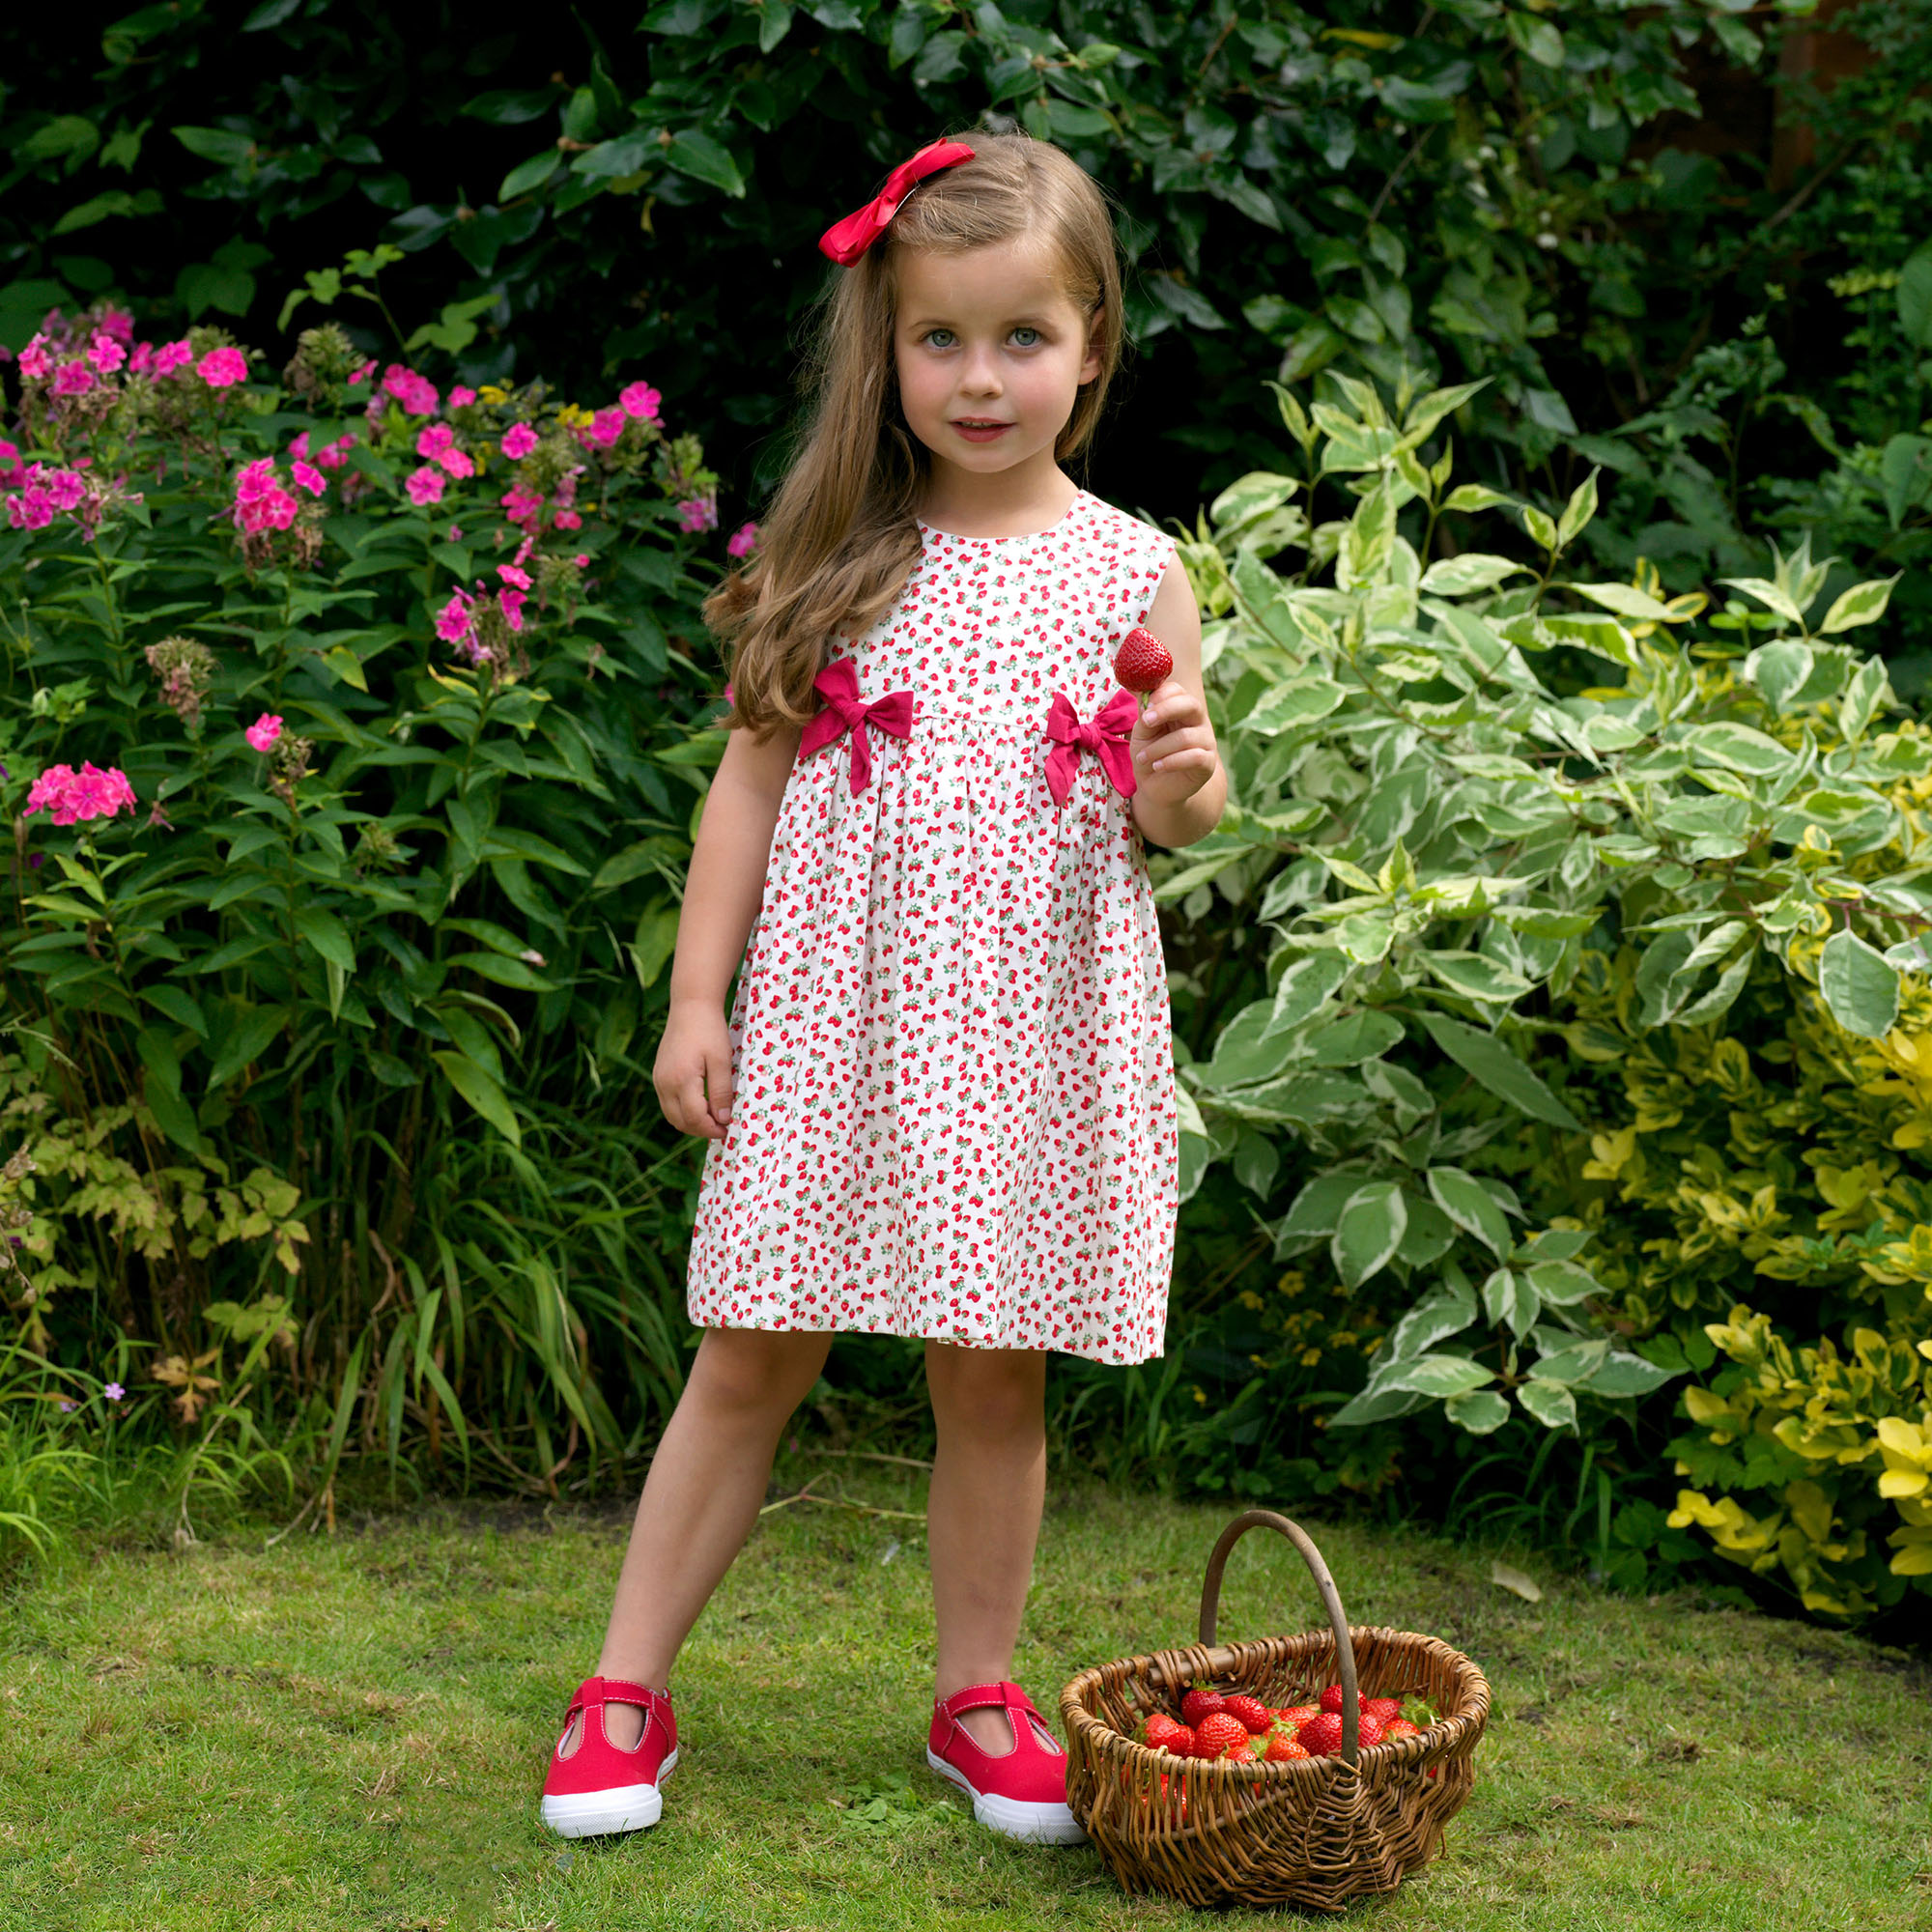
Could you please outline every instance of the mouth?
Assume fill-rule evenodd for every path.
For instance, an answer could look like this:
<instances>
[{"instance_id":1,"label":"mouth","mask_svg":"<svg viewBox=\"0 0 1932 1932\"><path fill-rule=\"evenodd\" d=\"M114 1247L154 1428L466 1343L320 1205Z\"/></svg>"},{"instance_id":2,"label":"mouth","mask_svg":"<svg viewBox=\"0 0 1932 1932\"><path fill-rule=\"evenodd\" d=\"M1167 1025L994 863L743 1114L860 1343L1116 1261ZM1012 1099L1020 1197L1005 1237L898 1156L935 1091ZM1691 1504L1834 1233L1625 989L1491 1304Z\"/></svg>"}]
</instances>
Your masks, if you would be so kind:
<instances>
[{"instance_id":1,"label":"mouth","mask_svg":"<svg viewBox=\"0 0 1932 1932\"><path fill-rule=\"evenodd\" d=\"M1002 419L957 418L952 419L952 425L957 432L970 437L987 437L1013 426L1010 421Z\"/></svg>"}]
</instances>

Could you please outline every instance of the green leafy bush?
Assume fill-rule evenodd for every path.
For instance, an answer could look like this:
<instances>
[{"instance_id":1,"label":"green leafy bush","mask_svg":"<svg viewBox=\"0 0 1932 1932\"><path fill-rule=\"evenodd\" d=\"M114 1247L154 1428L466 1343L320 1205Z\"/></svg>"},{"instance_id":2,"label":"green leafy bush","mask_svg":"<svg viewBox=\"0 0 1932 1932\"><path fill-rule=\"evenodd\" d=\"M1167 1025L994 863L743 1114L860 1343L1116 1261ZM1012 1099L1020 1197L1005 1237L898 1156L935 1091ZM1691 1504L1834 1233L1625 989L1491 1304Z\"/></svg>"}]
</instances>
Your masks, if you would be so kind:
<instances>
[{"instance_id":1,"label":"green leafy bush","mask_svg":"<svg viewBox=\"0 0 1932 1932\"><path fill-rule=\"evenodd\" d=\"M1157 865L1158 895L1184 922L1175 986L1183 1100L1183 1188L1228 1162L1273 1256L1331 1281L1384 1321L1363 1387L1327 1419L1331 1431L1435 1411L1478 1436L1520 1416L1602 1437L1693 1364L1678 1341L1633 1349L1659 1321L1633 1319L1602 1259L1627 1252L1613 1211L1584 1216L1549 1178L1580 1148L1587 1105L1548 1048L1594 1037L1572 1014L1605 999L1605 948L1630 953L1614 1010L1629 1035L1668 1055L1722 1023L1755 972L1785 1001L1813 998L1846 1038L1885 1040L1918 989L1928 916L1916 801L1932 787L1932 736L1911 723L1885 725L1886 670L1846 639L1885 617L1889 582L1858 583L1820 606L1826 569L1802 546L1704 622L1705 595L1559 576L1597 507L1593 474L1557 515L1518 504L1510 554L1460 548L1471 517L1512 506L1485 485L1455 485L1443 433L1470 388L1394 396L1339 376L1311 409L1277 388L1284 424L1306 460L1302 475L1251 474L1224 493L1183 549L1205 609L1210 699L1233 782L1230 813L1210 839ZM1218 942L1261 928L1266 948Z\"/></svg>"},{"instance_id":2,"label":"green leafy bush","mask_svg":"<svg viewBox=\"0 0 1932 1932\"><path fill-rule=\"evenodd\" d=\"M530 388L448 391L404 365L367 363L333 326L308 331L279 382L217 329L136 345L125 313L50 320L21 356L18 424L0 448L8 526L0 534L0 807L11 829L0 927L0 1124L34 1163L11 1187L14 1269L0 1279L29 1343L58 1366L98 1364L122 1333L153 1350L126 1379L164 1387L184 1430L242 1398L266 1431L304 1423L341 1453L411 1443L545 1486L573 1459L632 1449L681 1381L681 1310L658 1254L693 1170L657 1121L644 1069L696 817L720 738L699 728L715 673L693 649L717 480L642 383L594 412Z\"/></svg>"}]
</instances>

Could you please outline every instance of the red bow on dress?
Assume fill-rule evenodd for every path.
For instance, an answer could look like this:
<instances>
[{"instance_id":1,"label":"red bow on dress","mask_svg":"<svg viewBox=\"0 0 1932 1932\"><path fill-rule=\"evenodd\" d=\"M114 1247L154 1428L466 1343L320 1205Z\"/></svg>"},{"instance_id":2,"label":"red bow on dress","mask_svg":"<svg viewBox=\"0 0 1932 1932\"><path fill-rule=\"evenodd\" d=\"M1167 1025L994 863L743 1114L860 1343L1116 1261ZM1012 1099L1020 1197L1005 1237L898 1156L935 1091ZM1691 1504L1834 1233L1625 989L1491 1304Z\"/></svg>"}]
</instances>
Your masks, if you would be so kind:
<instances>
[{"instance_id":1,"label":"red bow on dress","mask_svg":"<svg viewBox=\"0 0 1932 1932\"><path fill-rule=\"evenodd\" d=\"M1096 756L1116 791L1123 798L1132 797L1137 786L1128 741L1139 711L1134 695L1122 688L1090 721L1081 721L1064 691L1055 693L1044 731L1051 744L1044 763L1047 782L1056 806L1063 806L1074 782L1082 748Z\"/></svg>"},{"instance_id":2,"label":"red bow on dress","mask_svg":"<svg viewBox=\"0 0 1932 1932\"><path fill-rule=\"evenodd\" d=\"M873 725L902 739L909 735L912 722L913 692L906 690L891 693L867 705L859 700L857 672L849 660L839 659L830 663L816 674L812 685L824 700L824 707L810 718L802 728L799 756L807 756L850 730L850 789L855 795L869 783L871 766L867 725Z\"/></svg>"},{"instance_id":3,"label":"red bow on dress","mask_svg":"<svg viewBox=\"0 0 1932 1932\"><path fill-rule=\"evenodd\" d=\"M939 170L974 158L975 151L961 142L942 139L927 145L893 170L881 191L872 201L830 227L820 239L820 250L838 264L849 266L856 262L883 233L917 182Z\"/></svg>"}]
</instances>

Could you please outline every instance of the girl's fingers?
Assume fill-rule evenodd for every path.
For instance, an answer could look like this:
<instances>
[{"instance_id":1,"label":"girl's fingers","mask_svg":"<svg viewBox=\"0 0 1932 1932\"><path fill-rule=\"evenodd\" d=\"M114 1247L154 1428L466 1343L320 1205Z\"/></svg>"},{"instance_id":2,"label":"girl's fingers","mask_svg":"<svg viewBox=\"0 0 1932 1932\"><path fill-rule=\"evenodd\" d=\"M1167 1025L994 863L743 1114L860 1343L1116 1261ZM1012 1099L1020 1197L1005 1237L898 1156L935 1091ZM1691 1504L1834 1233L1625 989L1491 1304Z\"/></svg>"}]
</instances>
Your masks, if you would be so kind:
<instances>
[{"instance_id":1,"label":"girl's fingers","mask_svg":"<svg viewBox=\"0 0 1932 1932\"><path fill-rule=\"evenodd\" d=\"M1207 721L1204 705L1187 687L1172 679L1151 694L1141 715L1138 726L1143 733L1156 724L1172 728L1204 724Z\"/></svg>"},{"instance_id":2,"label":"girl's fingers","mask_svg":"<svg viewBox=\"0 0 1932 1932\"><path fill-rule=\"evenodd\" d=\"M1213 735L1204 724L1165 732L1143 746L1138 754L1139 761L1150 769L1187 751L1206 750L1211 753L1213 749Z\"/></svg>"},{"instance_id":3,"label":"girl's fingers","mask_svg":"<svg viewBox=\"0 0 1932 1932\"><path fill-rule=\"evenodd\" d=\"M733 1085L728 1052L714 1050L705 1055L704 1076L710 1118L718 1123L721 1129L729 1122L733 1098Z\"/></svg>"}]
</instances>

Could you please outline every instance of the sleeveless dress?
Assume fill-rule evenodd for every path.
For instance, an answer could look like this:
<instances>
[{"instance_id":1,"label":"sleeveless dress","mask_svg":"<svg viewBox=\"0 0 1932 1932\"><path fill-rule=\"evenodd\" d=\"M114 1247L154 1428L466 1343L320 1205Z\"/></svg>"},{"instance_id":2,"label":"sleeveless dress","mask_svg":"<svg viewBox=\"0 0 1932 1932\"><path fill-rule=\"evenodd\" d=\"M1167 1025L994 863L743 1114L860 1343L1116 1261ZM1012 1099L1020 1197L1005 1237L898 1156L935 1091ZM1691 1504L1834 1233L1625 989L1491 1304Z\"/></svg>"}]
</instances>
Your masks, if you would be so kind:
<instances>
[{"instance_id":1,"label":"sleeveless dress","mask_svg":"<svg viewBox=\"0 0 1932 1932\"><path fill-rule=\"evenodd\" d=\"M920 526L923 552L900 594L870 631L831 644L827 662L848 661L862 701L911 692L907 734L850 730L794 762L776 825L762 901L732 998L733 1120L707 1151L687 1273L689 1316L697 1326L882 1332L976 1347L1051 1350L1108 1364L1134 1364L1161 1352L1178 1199L1178 1130L1166 977L1143 839L1100 758L1082 749L1064 806L1048 786L1045 724L1060 691L1084 722L1119 695L1110 665L1122 637L1145 618L1176 546L1165 534L1081 490L1058 524L1032 536L976 540Z\"/></svg>"}]
</instances>

